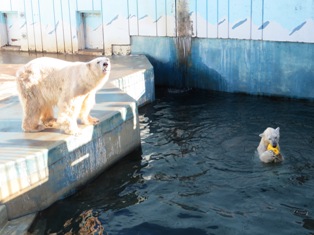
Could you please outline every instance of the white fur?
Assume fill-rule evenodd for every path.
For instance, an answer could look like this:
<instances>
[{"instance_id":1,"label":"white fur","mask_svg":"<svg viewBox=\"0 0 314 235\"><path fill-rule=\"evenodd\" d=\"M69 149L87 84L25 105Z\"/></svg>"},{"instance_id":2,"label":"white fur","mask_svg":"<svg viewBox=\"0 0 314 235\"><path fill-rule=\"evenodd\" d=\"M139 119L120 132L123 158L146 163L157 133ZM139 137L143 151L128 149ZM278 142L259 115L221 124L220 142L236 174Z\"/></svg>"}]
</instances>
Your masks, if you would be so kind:
<instances>
[{"instance_id":1,"label":"white fur","mask_svg":"<svg viewBox=\"0 0 314 235\"><path fill-rule=\"evenodd\" d=\"M277 146L280 151L279 141L280 137L280 129L278 126L276 129L269 127L263 132L263 133L259 135L261 138L259 145L257 148L260 160L265 163L278 162L282 161L283 159L282 155L280 154L277 156L274 155L273 151L267 150L267 147L270 143L273 147Z\"/></svg>"},{"instance_id":2,"label":"white fur","mask_svg":"<svg viewBox=\"0 0 314 235\"><path fill-rule=\"evenodd\" d=\"M22 129L27 132L33 132L40 131L48 127L55 126L56 119L53 116L53 106L58 106L58 114L57 125L68 134L76 134L80 132L77 125L77 119L80 118L83 124L94 124L98 123L98 119L91 117L89 113L95 102L95 97L96 91L100 89L108 80L110 71L110 62L108 58L104 57L97 58L88 62L69 62L57 59L45 57L41 57L33 60L18 70L16 75L18 91L24 114L22 125Z\"/></svg>"}]
</instances>

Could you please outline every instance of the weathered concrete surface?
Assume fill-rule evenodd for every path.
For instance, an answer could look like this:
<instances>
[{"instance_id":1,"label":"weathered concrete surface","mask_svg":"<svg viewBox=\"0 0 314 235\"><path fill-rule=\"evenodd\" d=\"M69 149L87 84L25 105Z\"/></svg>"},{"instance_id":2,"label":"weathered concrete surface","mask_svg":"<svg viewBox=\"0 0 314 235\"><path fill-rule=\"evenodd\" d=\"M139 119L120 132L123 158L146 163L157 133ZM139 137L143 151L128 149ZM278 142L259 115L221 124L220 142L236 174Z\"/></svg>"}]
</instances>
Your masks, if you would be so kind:
<instances>
[{"instance_id":1,"label":"weathered concrete surface","mask_svg":"<svg viewBox=\"0 0 314 235\"><path fill-rule=\"evenodd\" d=\"M69 195L102 172L112 164L133 150L140 147L140 137L138 121L137 107L154 100L154 81L153 68L144 56L130 56L126 57L111 57L112 69L109 83L96 94L96 104L91 113L100 119L100 123L95 126L81 126L83 134L77 137L66 135L56 129L49 129L36 133L24 133L21 129L22 110L12 82L12 76L19 65L0 65L0 97L7 93L3 88L9 86L12 90L11 95L0 101L0 204L6 205L8 219L12 219L44 209L56 201ZM83 58L87 61L91 58Z\"/></svg>"}]
</instances>

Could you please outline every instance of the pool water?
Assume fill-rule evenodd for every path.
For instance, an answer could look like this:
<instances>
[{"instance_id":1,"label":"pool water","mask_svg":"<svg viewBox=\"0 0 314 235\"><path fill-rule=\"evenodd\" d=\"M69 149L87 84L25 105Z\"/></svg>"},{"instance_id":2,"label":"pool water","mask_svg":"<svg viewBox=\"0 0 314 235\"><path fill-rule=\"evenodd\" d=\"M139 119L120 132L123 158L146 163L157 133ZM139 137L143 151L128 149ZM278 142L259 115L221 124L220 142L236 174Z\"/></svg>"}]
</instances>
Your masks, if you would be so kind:
<instances>
[{"instance_id":1,"label":"pool water","mask_svg":"<svg viewBox=\"0 0 314 235\"><path fill-rule=\"evenodd\" d=\"M90 231L101 234L199 234L314 234L314 103L303 101L194 90L182 93L159 89L155 102L140 109L140 121L142 144L142 152L134 152L108 170L78 193L53 205L39 214L30 231L33 234L86 234ZM280 128L281 137L280 142L282 153L285 158L284 162L275 164L262 164L255 152L260 140L259 134L268 126Z\"/></svg>"}]
</instances>

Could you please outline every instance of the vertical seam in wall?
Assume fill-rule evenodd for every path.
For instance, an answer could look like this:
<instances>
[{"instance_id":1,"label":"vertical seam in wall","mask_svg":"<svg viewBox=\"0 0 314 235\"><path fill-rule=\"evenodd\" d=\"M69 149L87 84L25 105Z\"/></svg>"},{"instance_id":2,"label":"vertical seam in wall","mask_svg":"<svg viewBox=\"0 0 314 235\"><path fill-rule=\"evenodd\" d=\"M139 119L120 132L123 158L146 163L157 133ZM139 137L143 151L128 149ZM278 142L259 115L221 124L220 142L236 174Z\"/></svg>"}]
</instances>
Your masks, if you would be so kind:
<instances>
[{"instance_id":1,"label":"vertical seam in wall","mask_svg":"<svg viewBox=\"0 0 314 235\"><path fill-rule=\"evenodd\" d=\"M34 17L33 4L32 0L30 0L31 4L32 19L33 23L33 34L34 38L35 52L37 51L36 42L35 26Z\"/></svg>"},{"instance_id":2,"label":"vertical seam in wall","mask_svg":"<svg viewBox=\"0 0 314 235\"><path fill-rule=\"evenodd\" d=\"M155 17L156 31L156 36L158 36L158 27L157 16L158 12L157 7L157 0L155 0Z\"/></svg>"},{"instance_id":3,"label":"vertical seam in wall","mask_svg":"<svg viewBox=\"0 0 314 235\"><path fill-rule=\"evenodd\" d=\"M229 34L230 24L230 0L228 0L228 32L227 36L228 34L228 40L230 38Z\"/></svg>"},{"instance_id":4,"label":"vertical seam in wall","mask_svg":"<svg viewBox=\"0 0 314 235\"><path fill-rule=\"evenodd\" d=\"M206 0L206 38L208 38L208 25L209 27L208 20L209 20L208 17L209 17L208 12L209 8L208 10L208 0Z\"/></svg>"},{"instance_id":5,"label":"vertical seam in wall","mask_svg":"<svg viewBox=\"0 0 314 235\"><path fill-rule=\"evenodd\" d=\"M197 1L195 1L195 9L194 7L195 11L195 37L199 36L198 35L198 14ZM193 36L192 34L191 36ZM192 33L193 35L193 32Z\"/></svg>"},{"instance_id":6,"label":"vertical seam in wall","mask_svg":"<svg viewBox=\"0 0 314 235\"><path fill-rule=\"evenodd\" d=\"M26 34L27 34L26 38L28 46L28 51L30 51L30 47L29 43L28 34L29 33L28 30L28 26L26 12L26 7L25 0L23 1L24 3L24 15L26 27Z\"/></svg>"},{"instance_id":7,"label":"vertical seam in wall","mask_svg":"<svg viewBox=\"0 0 314 235\"><path fill-rule=\"evenodd\" d=\"M167 0L165 0L165 26L166 34L164 35L168 36L168 24L167 26L168 22L167 9Z\"/></svg>"},{"instance_id":8,"label":"vertical seam in wall","mask_svg":"<svg viewBox=\"0 0 314 235\"><path fill-rule=\"evenodd\" d=\"M61 13L62 27L63 37L64 51L63 49L64 53L66 52L65 39L64 27L63 16L63 15L62 0L60 0L60 7Z\"/></svg>"},{"instance_id":9,"label":"vertical seam in wall","mask_svg":"<svg viewBox=\"0 0 314 235\"><path fill-rule=\"evenodd\" d=\"M253 0L251 0L250 13L250 40L252 40L252 22L253 18L252 20L253 14Z\"/></svg>"},{"instance_id":10,"label":"vertical seam in wall","mask_svg":"<svg viewBox=\"0 0 314 235\"><path fill-rule=\"evenodd\" d=\"M104 21L103 6L103 0L101 0L101 10L102 26L102 34L103 50L103 55L106 55L105 42L104 33L105 35L104 28Z\"/></svg>"},{"instance_id":11,"label":"vertical seam in wall","mask_svg":"<svg viewBox=\"0 0 314 235\"><path fill-rule=\"evenodd\" d=\"M264 23L264 0L262 0L262 27ZM261 40L265 39L264 38L263 34L264 28L263 26L261 30L262 30Z\"/></svg>"},{"instance_id":12,"label":"vertical seam in wall","mask_svg":"<svg viewBox=\"0 0 314 235\"><path fill-rule=\"evenodd\" d=\"M177 13L178 15L177 10L177 0L174 1L175 5L174 8L175 6L175 37L179 36L178 35L178 24L177 19L178 21L177 17Z\"/></svg>"},{"instance_id":13,"label":"vertical seam in wall","mask_svg":"<svg viewBox=\"0 0 314 235\"><path fill-rule=\"evenodd\" d=\"M13 11L12 4L12 0L10 0L10 10Z\"/></svg>"},{"instance_id":14,"label":"vertical seam in wall","mask_svg":"<svg viewBox=\"0 0 314 235\"><path fill-rule=\"evenodd\" d=\"M71 51L73 55L73 48L72 33L72 27L71 16L70 5L70 1L68 0L68 9L69 17L70 31L70 35L71 47Z\"/></svg>"},{"instance_id":15,"label":"vertical seam in wall","mask_svg":"<svg viewBox=\"0 0 314 235\"><path fill-rule=\"evenodd\" d=\"M136 12L137 16L137 34L139 37L139 13L138 0L136 0L136 8L137 14Z\"/></svg>"},{"instance_id":16,"label":"vertical seam in wall","mask_svg":"<svg viewBox=\"0 0 314 235\"><path fill-rule=\"evenodd\" d=\"M128 25L128 29L129 41L131 36L130 33L130 13L129 0L127 0L127 15Z\"/></svg>"},{"instance_id":17,"label":"vertical seam in wall","mask_svg":"<svg viewBox=\"0 0 314 235\"><path fill-rule=\"evenodd\" d=\"M219 0L217 0L217 38L219 38Z\"/></svg>"},{"instance_id":18,"label":"vertical seam in wall","mask_svg":"<svg viewBox=\"0 0 314 235\"><path fill-rule=\"evenodd\" d=\"M40 30L41 42L41 51L42 53L44 49L42 48L44 48L43 43L43 36L42 29L41 14L40 5L40 1L38 0L38 5L39 19Z\"/></svg>"},{"instance_id":19,"label":"vertical seam in wall","mask_svg":"<svg viewBox=\"0 0 314 235\"><path fill-rule=\"evenodd\" d=\"M58 54L59 49L58 51L58 46L57 31L56 21L55 12L55 0L52 1L53 6L53 10L54 20L54 27L55 31L54 29L55 36L56 48Z\"/></svg>"}]
</instances>

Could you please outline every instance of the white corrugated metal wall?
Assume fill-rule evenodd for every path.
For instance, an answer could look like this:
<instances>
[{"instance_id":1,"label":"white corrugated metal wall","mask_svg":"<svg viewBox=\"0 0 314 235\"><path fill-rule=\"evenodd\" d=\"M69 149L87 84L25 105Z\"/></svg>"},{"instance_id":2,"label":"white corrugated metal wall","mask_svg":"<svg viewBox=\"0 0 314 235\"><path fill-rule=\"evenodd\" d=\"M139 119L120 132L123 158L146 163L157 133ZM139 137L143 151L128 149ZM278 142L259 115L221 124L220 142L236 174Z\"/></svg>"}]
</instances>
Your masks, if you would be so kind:
<instances>
[{"instance_id":1,"label":"white corrugated metal wall","mask_svg":"<svg viewBox=\"0 0 314 235\"><path fill-rule=\"evenodd\" d=\"M106 54L112 54L112 45L130 45L130 36L134 35L147 36L166 36L171 37L176 36L176 10L181 2L187 2L190 16L193 37L212 38L282 41L314 43L314 0L294 0L288 1L282 0L154 0L21 0L1 0L0 11L0 45L19 46L24 51L75 53L83 49L90 49L101 50Z\"/></svg>"}]
</instances>

